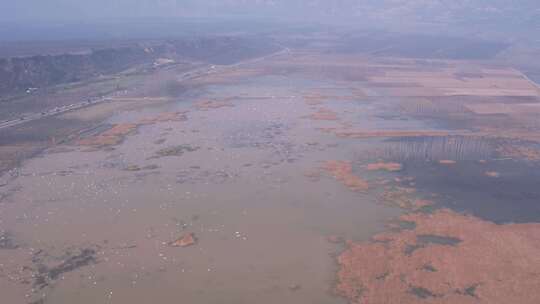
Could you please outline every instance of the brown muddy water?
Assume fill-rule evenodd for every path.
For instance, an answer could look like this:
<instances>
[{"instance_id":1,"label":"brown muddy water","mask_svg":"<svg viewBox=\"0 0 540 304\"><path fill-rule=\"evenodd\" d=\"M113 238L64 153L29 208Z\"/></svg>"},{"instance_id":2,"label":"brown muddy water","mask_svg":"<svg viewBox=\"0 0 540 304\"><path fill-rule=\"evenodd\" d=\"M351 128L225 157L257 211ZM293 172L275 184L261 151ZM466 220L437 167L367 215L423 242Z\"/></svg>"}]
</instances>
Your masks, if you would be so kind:
<instances>
[{"instance_id":1,"label":"brown muddy water","mask_svg":"<svg viewBox=\"0 0 540 304\"><path fill-rule=\"evenodd\" d=\"M334 236L345 239L366 240L371 235L384 229L384 221L400 213L397 209L379 204L370 194L350 191L330 176L317 172L325 160L350 159L363 146L359 143L353 146L319 131L317 127L334 126L337 122L313 121L303 117L315 111L303 101L302 93L322 84L305 79L267 76L244 81L238 84L207 86L199 98L212 100L231 99L231 106L199 110L192 105L198 100L182 100L161 108L124 112L111 118L107 124L131 123L166 112L188 110L187 121L167 121L139 127L136 133L126 136L121 144L103 149L67 145L47 151L4 176L0 226L6 238L0 251L1 263L2 303L117 303L179 302L200 303L273 303L280 302L313 303L345 303L332 293L337 268L335 257L343 248L342 244L327 240ZM188 247L170 247L169 243L190 232L194 233L198 243ZM351 107L337 103L336 109Z\"/></svg>"},{"instance_id":2,"label":"brown muddy water","mask_svg":"<svg viewBox=\"0 0 540 304\"><path fill-rule=\"evenodd\" d=\"M404 212L395 204L381 203L381 196L394 185L397 189L418 188L417 198L440 199L438 205L497 222L529 222L538 220L537 190L538 174L529 175L531 164L513 165L499 159L492 141L479 138L452 136L401 138L353 138L341 135L334 130L441 131L419 119L379 115L387 109L384 98L368 98L357 91L374 92L366 83L314 77L297 73L285 75L249 74L234 81L202 81L197 90L169 104L117 113L86 136L94 136L106 143L100 146L83 145L77 140L54 147L3 175L0 185L0 303L7 303L189 303L348 303L335 292L339 267L336 259L347 247L344 241L366 242L375 234L385 231L390 220ZM369 171L365 165L378 161L397 162L402 167L395 172ZM508 206L508 199L524 198L521 211ZM172 245L186 243L191 232L196 242L185 247Z\"/></svg>"}]
</instances>

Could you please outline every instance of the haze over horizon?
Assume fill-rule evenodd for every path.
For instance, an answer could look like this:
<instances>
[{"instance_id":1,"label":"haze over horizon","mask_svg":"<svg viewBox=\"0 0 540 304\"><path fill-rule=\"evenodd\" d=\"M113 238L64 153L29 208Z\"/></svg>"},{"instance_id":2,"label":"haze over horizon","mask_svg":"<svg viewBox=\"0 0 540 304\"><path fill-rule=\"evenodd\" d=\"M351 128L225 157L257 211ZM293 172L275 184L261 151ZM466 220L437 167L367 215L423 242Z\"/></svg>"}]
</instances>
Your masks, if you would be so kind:
<instances>
[{"instance_id":1,"label":"haze over horizon","mask_svg":"<svg viewBox=\"0 0 540 304\"><path fill-rule=\"evenodd\" d=\"M367 0L337 0L333 1L311 0L209 0L202 1L190 0L103 0L89 1L55 0L44 1L34 0L19 0L17 1L1 1L0 6L0 19L6 22L19 22L40 20L46 22L108 20L118 18L127 18L131 19L144 18L201 17L211 18L218 17L247 17L288 19L300 22L306 20L318 20L323 23L346 19L352 22L361 22L363 18L383 21L398 17L400 22L463 22L470 21L483 22L491 20L510 21L539 25L540 9L537 1L531 0L516 1L502 0L487 1L483 0L412 0L385 0L381 1ZM323 21L319 18L330 18Z\"/></svg>"},{"instance_id":2,"label":"haze over horizon","mask_svg":"<svg viewBox=\"0 0 540 304\"><path fill-rule=\"evenodd\" d=\"M190 0L98 0L94 1L54 0L44 1L32 0L0 1L0 41L94 39L154 38L181 35L187 27L180 25L186 22L200 22L201 27L189 26L190 30L199 32L252 31L259 28L258 24L268 23L278 27L285 27L289 24L318 25L339 25L358 28L431 33L438 33L489 38L492 34L503 40L528 38L540 29L540 6L533 0L515 2L507 0L453 0L385 0L381 1L367 0L337 0L333 1L313 0L209 0L202 1ZM203 24L221 23L210 27Z\"/></svg>"}]
</instances>

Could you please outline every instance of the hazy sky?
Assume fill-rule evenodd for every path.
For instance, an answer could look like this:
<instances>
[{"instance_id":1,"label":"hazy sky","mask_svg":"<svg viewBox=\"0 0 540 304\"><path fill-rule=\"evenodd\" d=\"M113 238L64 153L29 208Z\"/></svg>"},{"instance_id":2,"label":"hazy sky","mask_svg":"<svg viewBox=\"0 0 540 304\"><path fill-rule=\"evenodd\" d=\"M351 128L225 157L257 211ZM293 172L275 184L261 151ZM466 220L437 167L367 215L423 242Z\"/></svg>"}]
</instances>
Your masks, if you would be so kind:
<instances>
[{"instance_id":1,"label":"hazy sky","mask_svg":"<svg viewBox=\"0 0 540 304\"><path fill-rule=\"evenodd\" d=\"M429 19L490 18L523 18L540 17L540 0L535 0L0 0L0 19L5 20L89 20L118 18L208 16L284 16L301 20L307 17L334 16L357 18L367 17L384 19L399 16L414 19Z\"/></svg>"},{"instance_id":2,"label":"hazy sky","mask_svg":"<svg viewBox=\"0 0 540 304\"><path fill-rule=\"evenodd\" d=\"M109 26L93 26L100 22L130 21L129 26L116 31L125 33L125 28L138 33L146 29L144 22L133 22L133 20L182 21L193 17L222 18L229 20L276 20L284 21L355 25L370 28L398 30L413 29L456 32L461 29L468 31L504 32L540 34L540 0L0 0L0 39L34 39L44 35L55 34L57 27L50 31L50 26L62 25L64 33L62 37L69 38L81 35L81 30L95 36L103 35L120 36L125 34L115 34L115 29ZM150 34L162 31L160 27Z\"/></svg>"}]
</instances>

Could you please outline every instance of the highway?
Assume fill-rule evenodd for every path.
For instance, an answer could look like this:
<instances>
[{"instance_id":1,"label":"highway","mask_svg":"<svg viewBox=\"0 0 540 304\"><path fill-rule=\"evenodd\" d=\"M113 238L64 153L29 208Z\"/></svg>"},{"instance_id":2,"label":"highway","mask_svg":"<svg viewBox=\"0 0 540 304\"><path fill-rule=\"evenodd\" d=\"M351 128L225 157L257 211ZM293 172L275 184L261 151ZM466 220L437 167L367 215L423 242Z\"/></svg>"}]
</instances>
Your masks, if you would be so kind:
<instances>
[{"instance_id":1,"label":"highway","mask_svg":"<svg viewBox=\"0 0 540 304\"><path fill-rule=\"evenodd\" d=\"M55 108L36 113L28 113L22 114L19 118L0 122L0 130L12 127L40 119L84 108L90 106L109 101L114 97L109 95L101 98L88 100L63 106L55 107ZM178 77L179 82L198 78L207 75L222 72L227 69L234 68L244 65L262 61L273 57L285 54L291 54L291 49L284 47L280 51L264 56L247 60L237 63L229 65L209 65L180 74Z\"/></svg>"}]
</instances>

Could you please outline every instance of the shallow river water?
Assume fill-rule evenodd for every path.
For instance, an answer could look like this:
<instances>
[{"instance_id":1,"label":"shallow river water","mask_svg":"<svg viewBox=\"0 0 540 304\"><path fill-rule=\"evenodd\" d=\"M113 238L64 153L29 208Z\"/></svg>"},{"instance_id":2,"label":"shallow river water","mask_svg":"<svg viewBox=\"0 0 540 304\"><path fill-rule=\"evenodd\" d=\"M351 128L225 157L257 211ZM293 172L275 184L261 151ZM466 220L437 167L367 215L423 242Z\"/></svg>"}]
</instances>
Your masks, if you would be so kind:
<instances>
[{"instance_id":1,"label":"shallow river water","mask_svg":"<svg viewBox=\"0 0 540 304\"><path fill-rule=\"evenodd\" d=\"M0 303L86 304L87 303L308 303L312 304L347 303L335 294L337 257L346 248L344 240L364 241L387 228L388 221L403 213L396 205L380 203L383 186L403 179L418 188L418 196L428 197L434 192L440 194L438 204L496 222L525 222L537 220L539 193L533 188L540 175L527 173L532 167L502 161L488 165L478 162L495 159L491 142L457 137L422 137L392 140L377 138L355 139L336 135L332 131L345 128L361 130L437 130L420 120L397 118L387 109L384 98L374 99L358 93L363 83L321 79L295 74L284 76L255 75L230 83L215 83L199 87L197 93L160 106L117 113L103 123L102 128L120 124L137 124L136 131L124 135L120 143L97 147L82 146L75 141L52 148L3 176L0 204ZM377 161L400 162L404 168L398 172L366 171L366 163ZM349 162L352 170L341 176L325 168L329 161ZM186 247L175 247L170 244L188 233L193 233L196 243ZM139 124L154 116L185 111L185 119L165 119ZM489 170L504 171L507 165L509 174L497 180L484 175ZM523 209L505 208L510 196L520 202ZM358 191L358 177L368 179L369 189ZM446 159L460 161L452 167L437 163ZM326 93L322 104L314 96ZM514 182L525 174L527 183ZM372 88L364 88L364 92L375 94Z\"/></svg>"},{"instance_id":2,"label":"shallow river water","mask_svg":"<svg viewBox=\"0 0 540 304\"><path fill-rule=\"evenodd\" d=\"M126 112L113 116L108 123L130 123L163 112L187 110L188 121L167 121L141 127L113 149L89 149L85 147L69 146L64 150L54 149L24 163L8 186L16 189L2 204L1 223L18 242L18 249L2 251L5 273L22 265L39 268L41 263L53 266L86 249L92 249L92 262L49 279L42 287L30 276L27 284L9 291L15 304L22 294L30 299L43 298L45 303L168 303L177 302L200 303L341 303L345 301L331 294L337 269L335 257L343 249L342 245L327 241L331 236L364 241L383 228L385 221L399 213L397 209L377 204L373 196L350 191L330 176L322 175L313 180L305 174L319 169L324 161L350 158L363 149L361 144L354 145L319 131L317 127L334 126L336 122L313 121L303 117L315 111L302 100L302 91L321 85L301 78L262 77L233 85L210 85L200 98L209 99L231 98L231 106L201 111L194 108L192 100L182 100L161 108ZM167 244L188 232L194 232L198 243L187 248L172 247ZM178 146L191 147L174 155L159 155L159 149ZM337 101L335 107L344 111L352 105Z\"/></svg>"}]
</instances>

